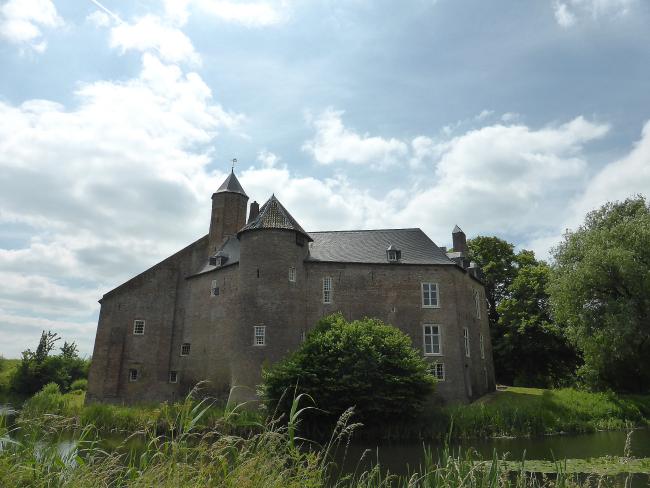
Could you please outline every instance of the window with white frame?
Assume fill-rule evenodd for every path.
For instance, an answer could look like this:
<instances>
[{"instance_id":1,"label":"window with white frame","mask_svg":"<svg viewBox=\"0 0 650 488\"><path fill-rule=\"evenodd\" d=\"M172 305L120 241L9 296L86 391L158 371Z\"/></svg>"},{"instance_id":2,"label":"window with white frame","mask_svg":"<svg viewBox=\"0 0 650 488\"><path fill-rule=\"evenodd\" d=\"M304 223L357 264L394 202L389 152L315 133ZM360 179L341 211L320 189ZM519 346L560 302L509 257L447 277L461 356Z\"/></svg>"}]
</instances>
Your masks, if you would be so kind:
<instances>
[{"instance_id":1,"label":"window with white frame","mask_svg":"<svg viewBox=\"0 0 650 488\"><path fill-rule=\"evenodd\" d=\"M217 280L212 280L211 285L211 296L218 296L220 292L219 288L217 284Z\"/></svg>"},{"instance_id":2,"label":"window with white frame","mask_svg":"<svg viewBox=\"0 0 650 488\"><path fill-rule=\"evenodd\" d=\"M469 331L467 327L464 327L463 330L464 343L465 355L466 357L470 357L470 344Z\"/></svg>"},{"instance_id":3,"label":"window with white frame","mask_svg":"<svg viewBox=\"0 0 650 488\"><path fill-rule=\"evenodd\" d=\"M421 283L422 301L422 308L439 308L439 294L438 283Z\"/></svg>"},{"instance_id":4,"label":"window with white frame","mask_svg":"<svg viewBox=\"0 0 650 488\"><path fill-rule=\"evenodd\" d=\"M445 379L445 367L444 363L440 362L437 362L432 365L431 372L436 379L436 380L440 381L444 381Z\"/></svg>"},{"instance_id":5,"label":"window with white frame","mask_svg":"<svg viewBox=\"0 0 650 488\"><path fill-rule=\"evenodd\" d=\"M485 359L484 341L484 337L483 334L480 334L480 351L481 359Z\"/></svg>"},{"instance_id":6,"label":"window with white frame","mask_svg":"<svg viewBox=\"0 0 650 488\"><path fill-rule=\"evenodd\" d=\"M264 346L265 344L265 326L255 326L254 329L254 345L257 346Z\"/></svg>"},{"instance_id":7,"label":"window with white frame","mask_svg":"<svg viewBox=\"0 0 650 488\"><path fill-rule=\"evenodd\" d=\"M432 324L423 324L423 332L424 354L427 355L442 355L441 342L441 326Z\"/></svg>"},{"instance_id":8,"label":"window with white frame","mask_svg":"<svg viewBox=\"0 0 650 488\"><path fill-rule=\"evenodd\" d=\"M302 330L301 333L301 342L305 342L306 338L306 331Z\"/></svg>"},{"instance_id":9,"label":"window with white frame","mask_svg":"<svg viewBox=\"0 0 650 488\"><path fill-rule=\"evenodd\" d=\"M332 302L332 278L330 277L324 277L323 280L323 303L324 303L328 304Z\"/></svg>"},{"instance_id":10,"label":"window with white frame","mask_svg":"<svg viewBox=\"0 0 650 488\"><path fill-rule=\"evenodd\" d=\"M290 267L289 270L289 282L296 282L296 268L294 267Z\"/></svg>"},{"instance_id":11,"label":"window with white frame","mask_svg":"<svg viewBox=\"0 0 650 488\"><path fill-rule=\"evenodd\" d=\"M133 333L135 335L144 335L145 325L145 321L143 320L134 320Z\"/></svg>"},{"instance_id":12,"label":"window with white frame","mask_svg":"<svg viewBox=\"0 0 650 488\"><path fill-rule=\"evenodd\" d=\"M177 383L178 381L178 371L172 371L174 370L170 371L169 372L169 383Z\"/></svg>"},{"instance_id":13,"label":"window with white frame","mask_svg":"<svg viewBox=\"0 0 650 488\"><path fill-rule=\"evenodd\" d=\"M473 290L473 294L475 305L475 313L477 318L480 319L481 317L481 309L480 298L480 294L478 290Z\"/></svg>"},{"instance_id":14,"label":"window with white frame","mask_svg":"<svg viewBox=\"0 0 650 488\"><path fill-rule=\"evenodd\" d=\"M187 356L190 354L191 344L189 343L183 343L181 346L181 350L180 355L183 356Z\"/></svg>"},{"instance_id":15,"label":"window with white frame","mask_svg":"<svg viewBox=\"0 0 650 488\"><path fill-rule=\"evenodd\" d=\"M129 369L129 380L130 382L134 382L138 380L139 375L139 371L136 369Z\"/></svg>"}]
</instances>

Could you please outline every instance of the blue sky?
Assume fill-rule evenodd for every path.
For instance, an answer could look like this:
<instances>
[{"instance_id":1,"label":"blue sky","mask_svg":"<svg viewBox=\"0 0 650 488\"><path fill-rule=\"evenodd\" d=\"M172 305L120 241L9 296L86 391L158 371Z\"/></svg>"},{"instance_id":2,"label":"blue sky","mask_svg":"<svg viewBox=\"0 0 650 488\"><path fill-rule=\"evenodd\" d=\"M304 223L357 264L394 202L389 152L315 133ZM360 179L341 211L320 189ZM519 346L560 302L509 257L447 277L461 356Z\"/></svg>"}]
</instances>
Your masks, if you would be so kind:
<instances>
[{"instance_id":1,"label":"blue sky","mask_svg":"<svg viewBox=\"0 0 650 488\"><path fill-rule=\"evenodd\" d=\"M545 258L566 229L578 226L586 212L606 202L650 191L650 4L645 0L434 1L226 0L122 1L0 0L0 280L0 354L11 358L36 345L41 329L53 329L91 354L101 294L208 232L210 197L229 171L229 159L238 158L236 172L250 197L262 203L274 192L307 230L420 227L439 245L450 245L452 227L458 223L469 236L498 235Z\"/></svg>"}]
</instances>

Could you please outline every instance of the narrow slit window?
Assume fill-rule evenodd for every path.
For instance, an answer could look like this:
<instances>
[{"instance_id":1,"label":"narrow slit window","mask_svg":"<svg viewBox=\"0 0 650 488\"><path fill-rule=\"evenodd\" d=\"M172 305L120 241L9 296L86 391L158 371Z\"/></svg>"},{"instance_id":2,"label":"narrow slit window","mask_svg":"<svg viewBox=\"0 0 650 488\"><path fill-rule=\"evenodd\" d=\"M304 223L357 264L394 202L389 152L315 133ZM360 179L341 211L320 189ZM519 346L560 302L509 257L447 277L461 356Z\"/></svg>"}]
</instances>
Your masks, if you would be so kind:
<instances>
[{"instance_id":1,"label":"narrow slit window","mask_svg":"<svg viewBox=\"0 0 650 488\"><path fill-rule=\"evenodd\" d=\"M187 356L190 354L191 344L189 343L183 343L181 346L181 350L180 355L183 356Z\"/></svg>"},{"instance_id":2,"label":"narrow slit window","mask_svg":"<svg viewBox=\"0 0 650 488\"><path fill-rule=\"evenodd\" d=\"M136 369L129 369L129 380L130 382L134 382L138 380L139 376L139 371Z\"/></svg>"},{"instance_id":3,"label":"narrow slit window","mask_svg":"<svg viewBox=\"0 0 650 488\"><path fill-rule=\"evenodd\" d=\"M176 371L170 371L169 374L169 383L177 383L178 381L178 372Z\"/></svg>"},{"instance_id":4,"label":"narrow slit window","mask_svg":"<svg viewBox=\"0 0 650 488\"><path fill-rule=\"evenodd\" d=\"M136 335L144 335L145 325L145 321L143 320L136 320L134 321L133 334Z\"/></svg>"},{"instance_id":5,"label":"narrow slit window","mask_svg":"<svg viewBox=\"0 0 650 488\"><path fill-rule=\"evenodd\" d=\"M332 278L330 277L326 277L324 278L323 279L323 303L328 304L332 302Z\"/></svg>"},{"instance_id":6,"label":"narrow slit window","mask_svg":"<svg viewBox=\"0 0 650 488\"><path fill-rule=\"evenodd\" d=\"M483 334L481 334L479 339L480 343L480 351L481 359L485 359L484 341L484 337Z\"/></svg>"},{"instance_id":7,"label":"narrow slit window","mask_svg":"<svg viewBox=\"0 0 650 488\"><path fill-rule=\"evenodd\" d=\"M290 267L289 270L289 282L296 282L296 268L294 267Z\"/></svg>"},{"instance_id":8,"label":"narrow slit window","mask_svg":"<svg viewBox=\"0 0 650 488\"><path fill-rule=\"evenodd\" d=\"M255 326L254 329L254 345L257 346L264 346L265 344L265 326Z\"/></svg>"},{"instance_id":9,"label":"narrow slit window","mask_svg":"<svg viewBox=\"0 0 650 488\"><path fill-rule=\"evenodd\" d=\"M464 327L463 330L464 343L465 355L466 357L470 357L470 343L469 332L467 327Z\"/></svg>"},{"instance_id":10,"label":"narrow slit window","mask_svg":"<svg viewBox=\"0 0 650 488\"><path fill-rule=\"evenodd\" d=\"M217 284L217 280L212 280L211 285L211 296L219 296L220 291L219 288Z\"/></svg>"},{"instance_id":11,"label":"narrow slit window","mask_svg":"<svg viewBox=\"0 0 650 488\"><path fill-rule=\"evenodd\" d=\"M439 308L439 290L438 283L421 283L422 300L422 304L423 308Z\"/></svg>"},{"instance_id":12,"label":"narrow slit window","mask_svg":"<svg viewBox=\"0 0 650 488\"><path fill-rule=\"evenodd\" d=\"M478 290L474 290L473 293L475 305L475 308L476 318L480 319L481 317L480 295L480 294Z\"/></svg>"},{"instance_id":13,"label":"narrow slit window","mask_svg":"<svg viewBox=\"0 0 650 488\"><path fill-rule=\"evenodd\" d=\"M425 324L423 327L424 355L442 355L441 344L441 328L439 325Z\"/></svg>"}]
</instances>

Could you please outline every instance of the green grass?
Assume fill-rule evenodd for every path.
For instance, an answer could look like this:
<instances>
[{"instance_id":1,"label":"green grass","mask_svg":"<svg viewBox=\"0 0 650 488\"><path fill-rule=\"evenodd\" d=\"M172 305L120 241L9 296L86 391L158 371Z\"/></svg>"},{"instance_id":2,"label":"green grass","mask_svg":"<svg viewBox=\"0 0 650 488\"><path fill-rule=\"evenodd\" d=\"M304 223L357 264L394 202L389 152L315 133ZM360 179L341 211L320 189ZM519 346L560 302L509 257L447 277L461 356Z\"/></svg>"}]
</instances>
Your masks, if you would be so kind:
<instances>
[{"instance_id":1,"label":"green grass","mask_svg":"<svg viewBox=\"0 0 650 488\"><path fill-rule=\"evenodd\" d=\"M85 392L77 390L62 394L56 384L50 384L24 403L19 417L22 422L27 423L45 416L51 416L57 421L64 419L70 429L82 429L90 426L101 432L125 433L130 436L131 432L152 430L160 434L169 434L175 427L176 420L185 403L128 406L104 404L84 405ZM241 409L226 426L234 433L245 434L258 429L263 419L261 414L247 410ZM223 418L233 413L218 404L208 403L205 411L195 429L207 431L222 423Z\"/></svg>"},{"instance_id":2,"label":"green grass","mask_svg":"<svg viewBox=\"0 0 650 488\"><path fill-rule=\"evenodd\" d=\"M449 419L453 418L455 437L525 436L567 432L574 433L622 429L631 423L635 425L647 425L650 418L650 397L644 396L629 397L616 395L612 393L593 393L571 389L546 390L529 388L510 387L503 391L498 391L470 405L447 407L441 412Z\"/></svg>"}]
</instances>

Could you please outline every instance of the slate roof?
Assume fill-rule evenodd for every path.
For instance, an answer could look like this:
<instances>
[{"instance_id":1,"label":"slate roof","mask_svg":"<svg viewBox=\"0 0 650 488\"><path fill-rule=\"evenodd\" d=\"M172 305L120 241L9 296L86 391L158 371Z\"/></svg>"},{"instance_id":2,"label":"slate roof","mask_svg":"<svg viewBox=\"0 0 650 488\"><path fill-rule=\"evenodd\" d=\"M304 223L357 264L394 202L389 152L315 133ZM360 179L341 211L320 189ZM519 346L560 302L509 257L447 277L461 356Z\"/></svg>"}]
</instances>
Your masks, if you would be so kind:
<instances>
[{"instance_id":1,"label":"slate roof","mask_svg":"<svg viewBox=\"0 0 650 488\"><path fill-rule=\"evenodd\" d=\"M232 192L241 194L247 196L241 185L235 175L233 170L231 173L221 185L215 193L228 192Z\"/></svg>"},{"instance_id":2,"label":"slate roof","mask_svg":"<svg viewBox=\"0 0 650 488\"><path fill-rule=\"evenodd\" d=\"M402 229L368 230L316 232L310 232L313 241L310 245L310 255L307 261L328 262L359 263L387 263L386 249L391 245L401 251L400 264L439 264L450 265L454 264L438 246L419 228Z\"/></svg>"},{"instance_id":3,"label":"slate roof","mask_svg":"<svg viewBox=\"0 0 650 488\"><path fill-rule=\"evenodd\" d=\"M197 275L211 271L215 269L229 266L229 265L238 263L240 258L240 241L236 237L232 236L227 238L227 239L218 251L216 255L225 254L228 256L226 261L223 266L216 266L209 264L209 260L205 262L202 268L191 276Z\"/></svg>"},{"instance_id":4,"label":"slate roof","mask_svg":"<svg viewBox=\"0 0 650 488\"><path fill-rule=\"evenodd\" d=\"M310 236L281 204L273 194L269 199L260 209L257 217L245 225L238 233L238 235L246 231L261 229L282 229L293 230L303 235L310 241L313 239Z\"/></svg>"}]
</instances>

